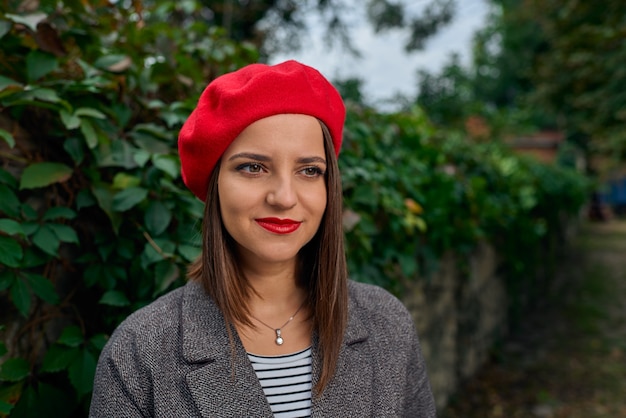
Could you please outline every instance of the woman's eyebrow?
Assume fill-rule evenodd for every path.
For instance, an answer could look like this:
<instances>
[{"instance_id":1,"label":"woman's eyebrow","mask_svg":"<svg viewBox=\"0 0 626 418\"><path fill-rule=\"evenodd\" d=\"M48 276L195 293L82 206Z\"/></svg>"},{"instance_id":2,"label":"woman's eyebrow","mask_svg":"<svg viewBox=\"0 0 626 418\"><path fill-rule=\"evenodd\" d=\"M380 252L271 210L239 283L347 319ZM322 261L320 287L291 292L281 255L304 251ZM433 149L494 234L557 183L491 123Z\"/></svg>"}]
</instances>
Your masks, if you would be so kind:
<instances>
[{"instance_id":1,"label":"woman's eyebrow","mask_svg":"<svg viewBox=\"0 0 626 418\"><path fill-rule=\"evenodd\" d=\"M270 161L270 157L260 154L241 152L243 153L238 153L231 156L228 160L229 161L239 158L251 159L254 160L266 162L265 161Z\"/></svg>"},{"instance_id":2,"label":"woman's eyebrow","mask_svg":"<svg viewBox=\"0 0 626 418\"><path fill-rule=\"evenodd\" d=\"M297 160L298 163L306 164L315 163L320 163L326 165L326 161L324 158L316 156L311 156L313 157L304 157Z\"/></svg>"},{"instance_id":3,"label":"woman's eyebrow","mask_svg":"<svg viewBox=\"0 0 626 418\"><path fill-rule=\"evenodd\" d=\"M272 160L269 156L254 153L242 152L243 153L238 153L231 156L228 160L229 161L240 158L248 159L265 162ZM312 156L310 157L302 157L297 160L298 163L303 164L320 163L326 165L326 159L318 156Z\"/></svg>"}]
</instances>

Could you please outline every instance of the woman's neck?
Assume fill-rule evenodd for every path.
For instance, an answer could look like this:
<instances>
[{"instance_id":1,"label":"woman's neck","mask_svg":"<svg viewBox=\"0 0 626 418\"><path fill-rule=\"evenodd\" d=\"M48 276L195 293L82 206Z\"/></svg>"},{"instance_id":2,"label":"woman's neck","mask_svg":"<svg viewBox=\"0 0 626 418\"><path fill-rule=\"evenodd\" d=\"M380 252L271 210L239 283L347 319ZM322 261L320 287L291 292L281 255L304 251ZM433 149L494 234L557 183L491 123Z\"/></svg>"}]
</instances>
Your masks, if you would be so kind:
<instances>
[{"instance_id":1,"label":"woman's neck","mask_svg":"<svg viewBox=\"0 0 626 418\"><path fill-rule=\"evenodd\" d=\"M282 271L271 274L256 274L248 272L244 273L248 281L254 292L251 293L249 303L250 308L254 313L254 308L258 308L264 305L270 305L275 310L288 309L297 303L298 307L304 300L306 296L306 291L299 284L294 271Z\"/></svg>"},{"instance_id":2,"label":"woman's neck","mask_svg":"<svg viewBox=\"0 0 626 418\"><path fill-rule=\"evenodd\" d=\"M302 302L306 295L306 291L300 286L297 274L296 261L292 260L288 262L278 263L245 263L242 267L242 271L253 290L249 302L251 308L258 303L265 304L269 304L275 307L289 307L293 305L295 300L298 304Z\"/></svg>"}]
</instances>

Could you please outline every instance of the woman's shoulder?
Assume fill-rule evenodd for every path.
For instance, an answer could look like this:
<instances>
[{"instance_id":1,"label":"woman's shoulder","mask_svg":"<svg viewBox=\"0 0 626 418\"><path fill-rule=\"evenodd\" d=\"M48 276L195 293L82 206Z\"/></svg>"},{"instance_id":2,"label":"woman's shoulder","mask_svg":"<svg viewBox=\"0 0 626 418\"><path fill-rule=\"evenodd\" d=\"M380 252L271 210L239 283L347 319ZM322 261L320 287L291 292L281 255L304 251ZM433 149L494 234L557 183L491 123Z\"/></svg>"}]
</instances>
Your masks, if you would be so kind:
<instances>
[{"instance_id":1,"label":"woman's shoulder","mask_svg":"<svg viewBox=\"0 0 626 418\"><path fill-rule=\"evenodd\" d=\"M412 319L410 314L402 302L395 296L385 289L375 285L357 282L350 279L349 284L349 294L350 304L363 315L373 318L393 319L395 321L401 321L413 327Z\"/></svg>"},{"instance_id":2,"label":"woman's shoulder","mask_svg":"<svg viewBox=\"0 0 626 418\"><path fill-rule=\"evenodd\" d=\"M359 282L353 280L349 280L348 283L349 297L356 301L371 304L379 304L383 306L395 306L401 303L399 299L387 290L381 287L376 285Z\"/></svg>"},{"instance_id":3,"label":"woman's shoulder","mask_svg":"<svg viewBox=\"0 0 626 418\"><path fill-rule=\"evenodd\" d=\"M135 341L139 339L152 340L159 338L169 333L177 332L181 322L181 314L184 301L189 295L199 291L197 283L187 283L187 284L169 292L131 314L118 325L111 337L111 341L123 342L131 339Z\"/></svg>"},{"instance_id":4,"label":"woman's shoulder","mask_svg":"<svg viewBox=\"0 0 626 418\"><path fill-rule=\"evenodd\" d=\"M124 320L120 326L124 325L129 327L140 326L152 323L161 323L173 318L171 317L181 304L185 290L185 285L169 292L153 301L147 305L137 310L131 314Z\"/></svg>"}]
</instances>

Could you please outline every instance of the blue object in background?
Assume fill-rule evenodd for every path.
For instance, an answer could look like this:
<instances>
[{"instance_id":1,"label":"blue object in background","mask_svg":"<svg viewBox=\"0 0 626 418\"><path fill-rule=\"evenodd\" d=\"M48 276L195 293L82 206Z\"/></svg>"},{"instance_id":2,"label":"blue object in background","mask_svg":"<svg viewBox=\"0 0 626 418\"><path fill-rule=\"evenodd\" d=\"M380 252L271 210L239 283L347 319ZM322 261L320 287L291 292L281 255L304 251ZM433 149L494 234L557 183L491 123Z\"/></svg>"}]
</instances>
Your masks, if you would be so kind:
<instances>
[{"instance_id":1,"label":"blue object in background","mask_svg":"<svg viewBox=\"0 0 626 418\"><path fill-rule=\"evenodd\" d=\"M626 177L608 181L605 185L605 189L602 194L602 201L606 204L612 207L612 208L616 214L626 214Z\"/></svg>"}]
</instances>

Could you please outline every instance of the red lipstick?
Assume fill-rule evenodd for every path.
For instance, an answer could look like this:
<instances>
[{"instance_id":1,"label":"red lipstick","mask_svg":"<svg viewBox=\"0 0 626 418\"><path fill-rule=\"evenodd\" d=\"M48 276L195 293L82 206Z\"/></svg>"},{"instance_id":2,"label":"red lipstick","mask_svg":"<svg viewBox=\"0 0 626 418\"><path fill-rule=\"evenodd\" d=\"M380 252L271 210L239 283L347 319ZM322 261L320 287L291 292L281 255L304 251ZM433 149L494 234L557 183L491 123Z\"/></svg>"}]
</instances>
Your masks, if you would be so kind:
<instances>
[{"instance_id":1,"label":"red lipstick","mask_svg":"<svg viewBox=\"0 0 626 418\"><path fill-rule=\"evenodd\" d=\"M295 232L301 224L301 222L289 219L271 218L259 218L254 220L262 227L270 232L277 234L287 234Z\"/></svg>"}]
</instances>

